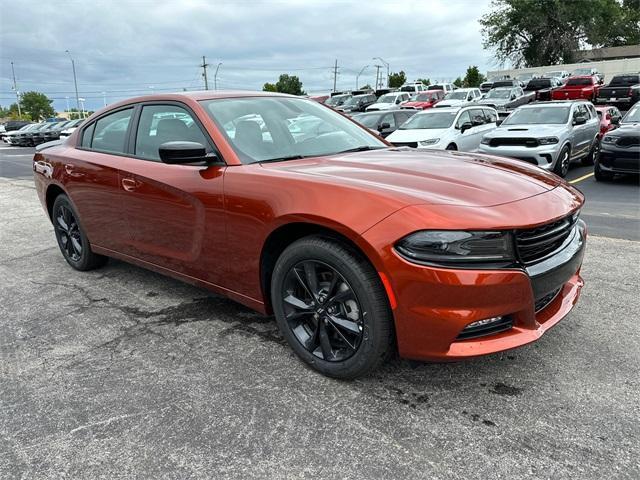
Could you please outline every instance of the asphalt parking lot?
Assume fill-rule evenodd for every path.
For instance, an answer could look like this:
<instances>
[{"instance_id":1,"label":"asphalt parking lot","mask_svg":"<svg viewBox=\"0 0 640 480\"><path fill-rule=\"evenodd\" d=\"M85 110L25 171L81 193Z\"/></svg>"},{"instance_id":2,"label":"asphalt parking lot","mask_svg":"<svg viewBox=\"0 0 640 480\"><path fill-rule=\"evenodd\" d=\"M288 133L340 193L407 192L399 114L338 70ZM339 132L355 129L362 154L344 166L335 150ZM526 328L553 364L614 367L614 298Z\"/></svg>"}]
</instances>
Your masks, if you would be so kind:
<instances>
[{"instance_id":1,"label":"asphalt parking lot","mask_svg":"<svg viewBox=\"0 0 640 480\"><path fill-rule=\"evenodd\" d=\"M431 364L394 360L370 377L352 382L332 381L304 367L284 343L273 321L221 297L118 261L111 261L101 270L81 273L71 270L58 252L52 229L38 201L30 178L32 149L4 147L0 145L0 412L0 478L304 478L499 479L515 478L640 479L640 275L640 189L636 178L622 178L609 184L596 183L586 167L575 166L569 179L588 196L584 213L591 235L583 269L586 285L579 303L568 317L536 343L517 350L462 363Z\"/></svg>"}]
</instances>

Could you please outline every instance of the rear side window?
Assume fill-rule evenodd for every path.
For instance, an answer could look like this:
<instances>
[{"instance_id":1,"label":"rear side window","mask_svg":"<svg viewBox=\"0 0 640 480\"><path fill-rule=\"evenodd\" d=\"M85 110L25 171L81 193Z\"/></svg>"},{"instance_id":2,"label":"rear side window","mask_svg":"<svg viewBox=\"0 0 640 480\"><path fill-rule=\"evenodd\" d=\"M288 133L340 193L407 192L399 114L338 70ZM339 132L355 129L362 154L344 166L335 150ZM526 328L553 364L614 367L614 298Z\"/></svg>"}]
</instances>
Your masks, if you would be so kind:
<instances>
[{"instance_id":1,"label":"rear side window","mask_svg":"<svg viewBox=\"0 0 640 480\"><path fill-rule=\"evenodd\" d=\"M125 153L127 133L133 110L133 108L128 108L105 116L96 121L93 130L91 149L111 153Z\"/></svg>"},{"instance_id":2,"label":"rear side window","mask_svg":"<svg viewBox=\"0 0 640 480\"><path fill-rule=\"evenodd\" d=\"M84 148L91 148L91 143L93 134L95 127L95 123L93 123L87 127L83 132L81 146Z\"/></svg>"}]
</instances>

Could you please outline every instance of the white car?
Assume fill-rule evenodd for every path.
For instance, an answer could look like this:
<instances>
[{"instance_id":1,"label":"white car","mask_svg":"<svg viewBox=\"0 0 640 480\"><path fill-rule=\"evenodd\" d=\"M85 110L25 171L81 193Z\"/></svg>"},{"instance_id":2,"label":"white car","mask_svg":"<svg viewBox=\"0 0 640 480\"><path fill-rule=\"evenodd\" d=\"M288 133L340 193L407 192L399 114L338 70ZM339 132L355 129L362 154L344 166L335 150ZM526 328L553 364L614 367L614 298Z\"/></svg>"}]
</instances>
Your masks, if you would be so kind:
<instances>
[{"instance_id":1,"label":"white car","mask_svg":"<svg viewBox=\"0 0 640 480\"><path fill-rule=\"evenodd\" d=\"M387 141L397 146L406 146L416 148L425 148L455 150L474 152L478 150L483 136L497 127L496 123L498 116L496 109L483 106L469 106L460 108L455 107L434 109L429 109L416 114L387 137Z\"/></svg>"},{"instance_id":2,"label":"white car","mask_svg":"<svg viewBox=\"0 0 640 480\"><path fill-rule=\"evenodd\" d=\"M462 106L467 103L479 101L482 96L482 94L478 88L461 88L446 94L442 101L435 105L436 108L452 107L457 106Z\"/></svg>"},{"instance_id":3,"label":"white car","mask_svg":"<svg viewBox=\"0 0 640 480\"><path fill-rule=\"evenodd\" d=\"M365 111L374 111L387 110L398 109L402 103L407 102L410 98L409 93L405 92L392 92L380 96L376 102L365 109Z\"/></svg>"},{"instance_id":4,"label":"white car","mask_svg":"<svg viewBox=\"0 0 640 480\"><path fill-rule=\"evenodd\" d=\"M419 82L416 83L406 84L400 87L400 92L407 92L411 94L416 94L423 91L427 90L427 88L423 83Z\"/></svg>"},{"instance_id":5,"label":"white car","mask_svg":"<svg viewBox=\"0 0 640 480\"><path fill-rule=\"evenodd\" d=\"M451 83L436 83L438 84L433 84L428 87L428 90L438 90L436 89L442 90L447 94L457 89L457 87Z\"/></svg>"},{"instance_id":6,"label":"white car","mask_svg":"<svg viewBox=\"0 0 640 480\"><path fill-rule=\"evenodd\" d=\"M85 119L77 119L79 120L75 120L71 123L65 129L60 132L60 139L64 139L70 136L80 125L84 120Z\"/></svg>"}]
</instances>

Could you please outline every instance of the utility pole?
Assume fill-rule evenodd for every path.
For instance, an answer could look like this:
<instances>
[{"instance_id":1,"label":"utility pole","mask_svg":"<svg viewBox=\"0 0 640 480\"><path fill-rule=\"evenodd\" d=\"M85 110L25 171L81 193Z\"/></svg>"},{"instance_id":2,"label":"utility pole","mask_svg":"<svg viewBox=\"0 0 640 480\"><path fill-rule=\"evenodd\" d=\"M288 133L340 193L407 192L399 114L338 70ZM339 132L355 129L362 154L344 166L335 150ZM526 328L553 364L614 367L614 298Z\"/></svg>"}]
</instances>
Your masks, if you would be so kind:
<instances>
[{"instance_id":1,"label":"utility pole","mask_svg":"<svg viewBox=\"0 0 640 480\"><path fill-rule=\"evenodd\" d=\"M364 71L365 69L369 67L369 65L365 65L360 71L357 75L356 78L356 91L359 87L359 78Z\"/></svg>"},{"instance_id":2,"label":"utility pole","mask_svg":"<svg viewBox=\"0 0 640 480\"><path fill-rule=\"evenodd\" d=\"M389 82L390 72L389 67L390 67L389 63L380 57L375 57L374 60L379 60L386 66L387 80L386 85L388 89L389 86Z\"/></svg>"},{"instance_id":3,"label":"utility pole","mask_svg":"<svg viewBox=\"0 0 640 480\"><path fill-rule=\"evenodd\" d=\"M217 78L219 69L222 64L222 62L219 62L217 65L214 76L214 90L217 90Z\"/></svg>"},{"instance_id":4,"label":"utility pole","mask_svg":"<svg viewBox=\"0 0 640 480\"><path fill-rule=\"evenodd\" d=\"M68 54L72 64L73 75L74 79L75 92L77 105L78 113L80 113L80 103L77 84L77 80L74 60L71 55L68 49L66 52Z\"/></svg>"},{"instance_id":5,"label":"utility pole","mask_svg":"<svg viewBox=\"0 0 640 480\"><path fill-rule=\"evenodd\" d=\"M208 86L207 71L208 64L206 62L205 56L202 56L202 65L200 65L203 69L204 85L205 83L205 90L208 90Z\"/></svg>"},{"instance_id":6,"label":"utility pole","mask_svg":"<svg viewBox=\"0 0 640 480\"><path fill-rule=\"evenodd\" d=\"M13 78L13 88L16 93L17 105L19 117L21 120L21 112L20 101L19 92L17 86L15 74L14 65L13 61L11 61L12 72Z\"/></svg>"},{"instance_id":7,"label":"utility pole","mask_svg":"<svg viewBox=\"0 0 640 480\"><path fill-rule=\"evenodd\" d=\"M338 71L338 61L336 58L335 62L334 69L333 75L334 73L333 86L333 92L336 92L337 77Z\"/></svg>"}]
</instances>

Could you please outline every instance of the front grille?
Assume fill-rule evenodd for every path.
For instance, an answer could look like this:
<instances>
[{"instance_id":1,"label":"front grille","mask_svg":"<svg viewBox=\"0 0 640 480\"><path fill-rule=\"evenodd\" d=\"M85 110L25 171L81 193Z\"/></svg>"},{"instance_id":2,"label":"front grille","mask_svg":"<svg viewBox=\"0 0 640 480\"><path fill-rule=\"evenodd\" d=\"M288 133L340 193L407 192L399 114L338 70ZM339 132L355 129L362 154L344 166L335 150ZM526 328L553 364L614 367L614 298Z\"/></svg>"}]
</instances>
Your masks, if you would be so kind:
<instances>
[{"instance_id":1,"label":"front grille","mask_svg":"<svg viewBox=\"0 0 640 480\"><path fill-rule=\"evenodd\" d=\"M557 289L541 298L536 300L534 305L534 309L536 313L542 310L550 304L556 297L559 293L562 287L557 288Z\"/></svg>"},{"instance_id":2,"label":"front grille","mask_svg":"<svg viewBox=\"0 0 640 480\"><path fill-rule=\"evenodd\" d=\"M496 334L511 329L513 326L513 319L509 316L505 316L500 320L486 325L472 326L468 326L463 329L457 337L456 340L466 340Z\"/></svg>"},{"instance_id":3,"label":"front grille","mask_svg":"<svg viewBox=\"0 0 640 480\"><path fill-rule=\"evenodd\" d=\"M630 136L626 137L622 137L616 142L617 146L622 147L640 146L640 137Z\"/></svg>"},{"instance_id":4,"label":"front grille","mask_svg":"<svg viewBox=\"0 0 640 480\"><path fill-rule=\"evenodd\" d=\"M538 147L538 139L532 138L502 137L504 138L492 138L489 143L490 147L509 146L513 146Z\"/></svg>"},{"instance_id":5,"label":"front grille","mask_svg":"<svg viewBox=\"0 0 640 480\"><path fill-rule=\"evenodd\" d=\"M398 147L402 147L407 146L405 147L417 148L418 144L417 142L392 142L394 146Z\"/></svg>"},{"instance_id":6,"label":"front grille","mask_svg":"<svg viewBox=\"0 0 640 480\"><path fill-rule=\"evenodd\" d=\"M516 244L519 256L521 261L528 265L542 261L561 246L564 241L568 238L577 220L577 215L575 216L569 216L555 222L540 226L532 229L516 231Z\"/></svg>"}]
</instances>

